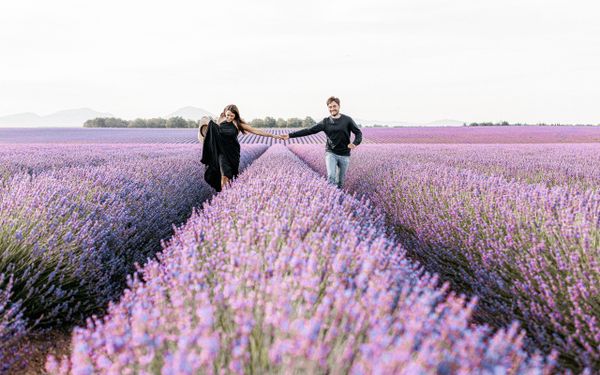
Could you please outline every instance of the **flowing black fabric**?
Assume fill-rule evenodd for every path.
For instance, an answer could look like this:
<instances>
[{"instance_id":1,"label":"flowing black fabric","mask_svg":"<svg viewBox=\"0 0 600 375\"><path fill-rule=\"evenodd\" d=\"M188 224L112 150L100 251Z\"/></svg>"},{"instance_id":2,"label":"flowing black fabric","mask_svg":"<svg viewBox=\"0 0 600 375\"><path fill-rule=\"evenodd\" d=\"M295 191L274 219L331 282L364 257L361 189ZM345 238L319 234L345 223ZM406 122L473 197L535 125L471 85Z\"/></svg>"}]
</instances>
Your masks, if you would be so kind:
<instances>
[{"instance_id":1,"label":"flowing black fabric","mask_svg":"<svg viewBox=\"0 0 600 375\"><path fill-rule=\"evenodd\" d=\"M230 179L237 177L239 173L240 155L240 144L238 138L239 131L233 122L222 122L218 127L220 137L219 138L219 154L222 156L220 160L221 173Z\"/></svg>"},{"instance_id":2,"label":"flowing black fabric","mask_svg":"<svg viewBox=\"0 0 600 375\"><path fill-rule=\"evenodd\" d=\"M240 145L238 139L238 128L231 122L224 122L218 125L212 119L208 125L206 136L204 138L201 163L205 164L206 168L204 176L205 181L218 192L221 191L221 178L222 174L230 179L237 177L239 173L240 153Z\"/></svg>"},{"instance_id":3,"label":"flowing black fabric","mask_svg":"<svg viewBox=\"0 0 600 375\"><path fill-rule=\"evenodd\" d=\"M208 124L208 128L203 143L202 156L201 161L206 167L204 178L207 183L218 191L221 191L221 177L218 158L218 141L219 135L217 125L211 120Z\"/></svg>"}]
</instances>

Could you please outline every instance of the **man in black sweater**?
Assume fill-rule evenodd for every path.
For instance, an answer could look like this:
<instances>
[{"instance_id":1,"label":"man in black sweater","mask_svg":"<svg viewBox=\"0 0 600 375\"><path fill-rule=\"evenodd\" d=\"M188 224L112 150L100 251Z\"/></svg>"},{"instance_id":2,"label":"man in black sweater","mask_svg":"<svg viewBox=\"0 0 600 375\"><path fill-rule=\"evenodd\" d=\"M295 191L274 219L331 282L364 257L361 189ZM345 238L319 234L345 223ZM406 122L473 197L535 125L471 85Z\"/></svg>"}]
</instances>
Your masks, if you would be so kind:
<instances>
[{"instance_id":1,"label":"man in black sweater","mask_svg":"<svg viewBox=\"0 0 600 375\"><path fill-rule=\"evenodd\" d=\"M295 138L309 135L324 131L327 137L325 158L327 170L327 177L329 182L336 185L340 188L343 186L344 176L349 166L350 156L350 151L360 144L362 140L362 133L352 118L339 112L340 108L340 102L339 98L333 97L327 98L327 105L331 116L324 119L311 128L300 130L283 136L283 139ZM350 133L354 133L354 141L350 143Z\"/></svg>"}]
</instances>

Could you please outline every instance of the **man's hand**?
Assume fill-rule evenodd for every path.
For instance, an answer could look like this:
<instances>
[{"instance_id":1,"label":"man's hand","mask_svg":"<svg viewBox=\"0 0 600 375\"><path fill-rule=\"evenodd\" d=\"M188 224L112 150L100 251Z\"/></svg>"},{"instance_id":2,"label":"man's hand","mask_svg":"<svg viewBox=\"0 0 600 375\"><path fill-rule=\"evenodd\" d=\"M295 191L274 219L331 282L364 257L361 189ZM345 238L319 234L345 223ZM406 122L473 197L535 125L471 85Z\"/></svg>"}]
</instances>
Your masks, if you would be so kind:
<instances>
[{"instance_id":1,"label":"man's hand","mask_svg":"<svg viewBox=\"0 0 600 375\"><path fill-rule=\"evenodd\" d=\"M352 143L348 145L348 148L352 150L353 149L357 146L356 145Z\"/></svg>"},{"instance_id":2,"label":"man's hand","mask_svg":"<svg viewBox=\"0 0 600 375\"><path fill-rule=\"evenodd\" d=\"M288 134L283 134L282 136L281 134L281 139L284 140L289 140L289 138L290 138Z\"/></svg>"}]
</instances>

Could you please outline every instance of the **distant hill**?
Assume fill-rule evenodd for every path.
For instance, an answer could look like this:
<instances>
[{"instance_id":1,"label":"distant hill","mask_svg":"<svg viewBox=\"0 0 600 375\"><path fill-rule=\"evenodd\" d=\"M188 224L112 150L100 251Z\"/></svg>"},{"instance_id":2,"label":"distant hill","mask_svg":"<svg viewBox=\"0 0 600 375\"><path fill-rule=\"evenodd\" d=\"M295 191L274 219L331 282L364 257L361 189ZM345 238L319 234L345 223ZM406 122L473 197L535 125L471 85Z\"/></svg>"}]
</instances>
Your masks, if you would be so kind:
<instances>
[{"instance_id":1,"label":"distant hill","mask_svg":"<svg viewBox=\"0 0 600 375\"><path fill-rule=\"evenodd\" d=\"M385 126L389 127L400 126L413 126L415 125L407 122L397 121L385 120L372 120L360 119L356 118L354 119L356 123L366 127L378 125L376 126Z\"/></svg>"},{"instance_id":2,"label":"distant hill","mask_svg":"<svg viewBox=\"0 0 600 375\"><path fill-rule=\"evenodd\" d=\"M79 108L60 111L45 116L41 116L31 112L15 114L4 116L0 116L0 126L3 127L81 127L85 121L98 117L115 117L109 113L103 113L87 108Z\"/></svg>"},{"instance_id":3,"label":"distant hill","mask_svg":"<svg viewBox=\"0 0 600 375\"><path fill-rule=\"evenodd\" d=\"M201 108L191 106L187 106L167 115L166 118L175 117L181 117L185 119L194 120L198 120L205 116L210 116L214 117L213 114Z\"/></svg>"},{"instance_id":4,"label":"distant hill","mask_svg":"<svg viewBox=\"0 0 600 375\"><path fill-rule=\"evenodd\" d=\"M59 111L45 116L41 116L35 113L28 112L9 115L4 116L0 116L0 127L82 127L85 121L100 117L106 118L115 116L109 113L102 113L89 108L79 108ZM359 124L366 127L378 125L378 126L397 127L420 126L463 126L463 121L447 119L439 120L426 123L414 123L402 121L388 120L368 120L355 118L355 121ZM186 106L163 117L163 118L180 117L187 120L198 120L204 116L209 116L214 117L214 115L202 108L191 106Z\"/></svg>"},{"instance_id":5,"label":"distant hill","mask_svg":"<svg viewBox=\"0 0 600 375\"><path fill-rule=\"evenodd\" d=\"M427 126L462 126L466 123L463 121L448 119L443 119L441 120L433 121L423 125Z\"/></svg>"},{"instance_id":6,"label":"distant hill","mask_svg":"<svg viewBox=\"0 0 600 375\"><path fill-rule=\"evenodd\" d=\"M99 118L116 117L109 113L99 112L89 108L80 108L78 109L69 109L56 112L43 116L30 112L13 114L4 116L0 116L0 127L82 127L87 120ZM186 106L162 118L179 117L191 120L198 120L204 116L213 116L211 113L201 108L190 106Z\"/></svg>"},{"instance_id":7,"label":"distant hill","mask_svg":"<svg viewBox=\"0 0 600 375\"><path fill-rule=\"evenodd\" d=\"M376 120L354 119L357 123L367 127L373 126L400 127L408 127L413 126L424 127L447 126L463 126L464 122L462 121L448 119L438 120L426 123L418 123L401 121L389 120Z\"/></svg>"},{"instance_id":8,"label":"distant hill","mask_svg":"<svg viewBox=\"0 0 600 375\"><path fill-rule=\"evenodd\" d=\"M36 124L40 124L43 118L35 113L27 112L25 113L21 113L4 116L0 117L0 126L12 126L16 127L33 126L40 126Z\"/></svg>"}]
</instances>

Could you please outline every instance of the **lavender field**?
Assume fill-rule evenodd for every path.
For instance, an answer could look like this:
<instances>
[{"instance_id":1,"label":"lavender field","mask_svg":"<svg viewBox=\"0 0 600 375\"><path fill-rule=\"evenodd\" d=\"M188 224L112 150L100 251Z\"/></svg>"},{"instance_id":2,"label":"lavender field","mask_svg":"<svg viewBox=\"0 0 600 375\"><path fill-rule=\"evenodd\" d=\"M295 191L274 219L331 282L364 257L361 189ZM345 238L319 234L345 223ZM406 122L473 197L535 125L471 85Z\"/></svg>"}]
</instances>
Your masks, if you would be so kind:
<instances>
[{"instance_id":1,"label":"lavender field","mask_svg":"<svg viewBox=\"0 0 600 375\"><path fill-rule=\"evenodd\" d=\"M68 355L46 358L46 372L59 374L130 373L194 374L209 373L547 374L566 371L596 373L600 366L600 127L433 128L364 129L364 143L354 151L343 190L326 184L323 133L286 142L250 135L241 136L243 174L218 196L204 181L196 129L0 129L0 373L27 369L27 353L16 349L25 337L59 327L74 327ZM278 135L290 129L270 129Z\"/></svg>"},{"instance_id":2,"label":"lavender field","mask_svg":"<svg viewBox=\"0 0 600 375\"><path fill-rule=\"evenodd\" d=\"M15 357L12 342L32 329L41 329L81 321L104 308L108 302L117 298L125 286L126 276L135 270L135 264L142 264L161 248L161 241L170 235L173 225L182 223L197 205L211 196L215 192L203 181L199 147L176 145L155 145L151 148L125 145L73 145L49 146L11 145L1 150L0 189L0 313L0 336L8 339L0 341L0 363L7 368ZM266 146L248 146L243 149L242 168L265 151Z\"/></svg>"},{"instance_id":3,"label":"lavender field","mask_svg":"<svg viewBox=\"0 0 600 375\"><path fill-rule=\"evenodd\" d=\"M470 325L469 320L475 301L447 293L447 287L405 258L405 250L386 236L383 220L365 204L332 187L282 146L273 146L235 184L208 204L174 235L158 260L147 265L141 275L145 283L135 280L119 304L112 306L106 318L94 320L75 332L72 357L59 362L52 357L46 368L52 373L92 373L162 372L167 374L227 372L238 373L367 373L483 372L487 370L520 372L549 371L552 367L541 356L528 357L522 349L522 338L515 324L493 334L487 327Z\"/></svg>"},{"instance_id":4,"label":"lavender field","mask_svg":"<svg viewBox=\"0 0 600 375\"><path fill-rule=\"evenodd\" d=\"M0 144L20 144L24 143L31 144L35 143L44 144L52 143L87 144L159 144L163 143L178 144L197 144L197 129L181 129L131 128L118 129L98 128L37 128L33 129L19 128L0 128ZM282 143L282 141L275 140L248 133L240 136L240 143L247 144L257 143L270 145L274 143ZM322 134L316 134L311 136L287 141L295 143L324 143L326 137ZM297 129L265 129L274 134L286 134Z\"/></svg>"},{"instance_id":5,"label":"lavender field","mask_svg":"<svg viewBox=\"0 0 600 375\"><path fill-rule=\"evenodd\" d=\"M600 142L600 126L486 126L482 127L412 127L390 128L363 128L363 143L413 143L454 144L458 143L475 144L497 144L566 143L591 143ZM197 143L196 129L187 129L127 128L121 129L99 128L0 128L0 144L19 143L146 143ZM284 142L249 134L239 136L241 143L281 144ZM285 143L321 144L325 142L325 136L321 133L306 137L291 139ZM270 128L265 130L277 134L284 134L299 129L289 128Z\"/></svg>"}]
</instances>

